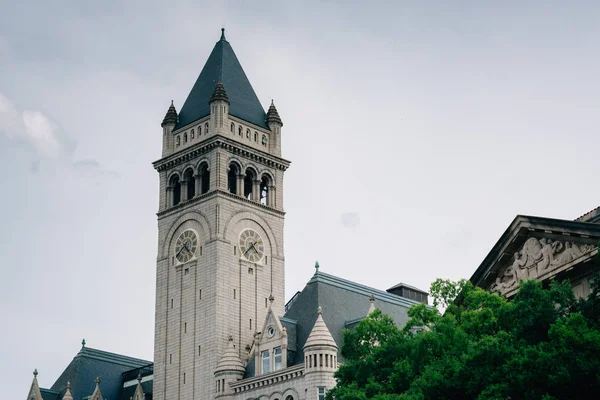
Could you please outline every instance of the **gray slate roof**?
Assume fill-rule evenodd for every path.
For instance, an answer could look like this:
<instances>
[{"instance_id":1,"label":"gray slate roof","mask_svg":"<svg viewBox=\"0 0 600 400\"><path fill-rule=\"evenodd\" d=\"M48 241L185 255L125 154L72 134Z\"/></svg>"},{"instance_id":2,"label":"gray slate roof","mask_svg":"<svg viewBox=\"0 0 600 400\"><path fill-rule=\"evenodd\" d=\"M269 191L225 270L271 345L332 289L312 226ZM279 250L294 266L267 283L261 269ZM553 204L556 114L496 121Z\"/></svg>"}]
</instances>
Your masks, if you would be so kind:
<instances>
[{"instance_id":1,"label":"gray slate roof","mask_svg":"<svg viewBox=\"0 0 600 400\"><path fill-rule=\"evenodd\" d=\"M96 377L101 377L100 389L105 399L119 399L121 395L122 383L122 374L134 368L139 368L152 363L148 361L99 350L87 347L82 348L63 372L50 389L55 392L60 393L59 398L61 400L66 390L67 381L71 382L71 392L74 399L80 399L84 397L92 395L95 388L95 381Z\"/></svg>"},{"instance_id":2,"label":"gray slate roof","mask_svg":"<svg viewBox=\"0 0 600 400\"><path fill-rule=\"evenodd\" d=\"M210 114L209 101L218 83L221 82L225 89L230 102L229 114L258 126L269 129L266 123L266 114L230 44L222 34L221 39L217 42L186 100L179 114L179 119L176 130Z\"/></svg>"},{"instance_id":3,"label":"gray slate roof","mask_svg":"<svg viewBox=\"0 0 600 400\"><path fill-rule=\"evenodd\" d=\"M320 305L323 310L323 318L335 342L341 349L343 342L343 331L348 327L353 327L356 322L366 317L370 306L369 297L374 294L376 307L393 318L399 327L404 326L408 320L407 310L413 305L421 303L376 289L317 271L302 291L297 295L292 303L288 305L288 309L282 321L287 320L297 321L295 328L296 334L294 339L295 355L293 362L288 362L289 366L302 363L304 358L303 347L310 333L317 318L317 309ZM288 336L290 343L292 340L292 330L288 330Z\"/></svg>"}]
</instances>

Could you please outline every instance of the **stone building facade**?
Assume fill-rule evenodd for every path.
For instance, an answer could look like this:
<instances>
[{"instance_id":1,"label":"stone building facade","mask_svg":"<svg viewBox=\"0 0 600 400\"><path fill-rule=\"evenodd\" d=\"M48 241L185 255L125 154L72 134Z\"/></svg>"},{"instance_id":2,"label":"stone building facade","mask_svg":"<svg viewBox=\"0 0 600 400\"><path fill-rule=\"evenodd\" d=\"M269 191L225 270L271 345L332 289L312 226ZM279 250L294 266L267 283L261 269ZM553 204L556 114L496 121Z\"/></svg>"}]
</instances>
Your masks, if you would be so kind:
<instances>
[{"instance_id":1,"label":"stone building facade","mask_svg":"<svg viewBox=\"0 0 600 400\"><path fill-rule=\"evenodd\" d=\"M427 293L402 283L385 291L372 288L324 273L316 266L314 274L304 288L285 303L284 210L283 176L291 163L282 157L281 140L283 123L273 102L265 112L223 31L179 113L172 102L162 122L162 155L153 165L159 176L158 237L156 275L154 362L140 360L84 346L50 389L38 388L37 371L27 400L92 399L140 399L175 400L218 399L321 400L335 384L334 373L342 359L339 353L344 329L351 329L377 307L394 318L399 327L408 320L407 311L412 305L427 301Z\"/></svg>"}]
</instances>

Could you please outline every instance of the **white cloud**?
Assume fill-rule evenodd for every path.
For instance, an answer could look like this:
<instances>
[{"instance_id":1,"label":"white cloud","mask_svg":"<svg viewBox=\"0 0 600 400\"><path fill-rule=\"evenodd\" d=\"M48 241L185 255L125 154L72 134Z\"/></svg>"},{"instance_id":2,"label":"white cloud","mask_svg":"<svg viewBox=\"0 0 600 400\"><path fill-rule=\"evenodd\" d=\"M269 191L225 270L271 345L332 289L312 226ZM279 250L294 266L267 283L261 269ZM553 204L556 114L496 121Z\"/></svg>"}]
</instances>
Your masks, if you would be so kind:
<instances>
[{"instance_id":1,"label":"white cloud","mask_svg":"<svg viewBox=\"0 0 600 400\"><path fill-rule=\"evenodd\" d=\"M20 113L9 99L0 94L0 132L10 138L16 140L23 139L29 143L35 150L37 154L45 158L56 160L62 155L64 148L57 135L58 126L39 111L26 110Z\"/></svg>"}]
</instances>

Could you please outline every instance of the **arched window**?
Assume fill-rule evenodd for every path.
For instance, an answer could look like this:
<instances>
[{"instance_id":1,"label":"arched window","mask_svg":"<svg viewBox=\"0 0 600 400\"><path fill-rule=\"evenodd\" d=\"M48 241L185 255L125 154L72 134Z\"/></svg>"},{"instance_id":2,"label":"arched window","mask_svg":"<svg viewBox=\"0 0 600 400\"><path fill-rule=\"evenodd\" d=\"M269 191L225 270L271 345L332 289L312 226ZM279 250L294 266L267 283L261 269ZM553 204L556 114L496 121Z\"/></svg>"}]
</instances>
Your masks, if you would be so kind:
<instances>
[{"instance_id":1,"label":"arched window","mask_svg":"<svg viewBox=\"0 0 600 400\"><path fill-rule=\"evenodd\" d=\"M244 196L248 199L252 200L253 188L253 183L256 178L255 174L254 174L253 170L249 169L247 169L245 174L244 183Z\"/></svg>"},{"instance_id":2,"label":"arched window","mask_svg":"<svg viewBox=\"0 0 600 400\"><path fill-rule=\"evenodd\" d=\"M228 174L228 189L230 193L237 194L237 176L239 175L239 171L237 165L232 163L229 167Z\"/></svg>"},{"instance_id":3,"label":"arched window","mask_svg":"<svg viewBox=\"0 0 600 400\"><path fill-rule=\"evenodd\" d=\"M171 205L175 206L179 204L181 200L181 184L178 176L176 175L171 178L170 185L169 185L172 191L172 200Z\"/></svg>"},{"instance_id":4,"label":"arched window","mask_svg":"<svg viewBox=\"0 0 600 400\"><path fill-rule=\"evenodd\" d=\"M269 187L271 184L269 177L267 175L263 175L263 176L260 183L260 203L264 205L271 205L270 198Z\"/></svg>"},{"instance_id":5,"label":"arched window","mask_svg":"<svg viewBox=\"0 0 600 400\"><path fill-rule=\"evenodd\" d=\"M198 136L200 136L202 132L202 128L200 124L198 127Z\"/></svg>"},{"instance_id":6,"label":"arched window","mask_svg":"<svg viewBox=\"0 0 600 400\"><path fill-rule=\"evenodd\" d=\"M232 133L235 133L235 124L232 122L230 126L230 129Z\"/></svg>"},{"instance_id":7,"label":"arched window","mask_svg":"<svg viewBox=\"0 0 600 400\"><path fill-rule=\"evenodd\" d=\"M194 139L195 135L195 131L193 128L191 131L191 135L190 139Z\"/></svg>"},{"instance_id":8,"label":"arched window","mask_svg":"<svg viewBox=\"0 0 600 400\"><path fill-rule=\"evenodd\" d=\"M187 200L188 200L192 199L195 195L195 179L192 168L188 168L184 174L184 179L187 183Z\"/></svg>"},{"instance_id":9,"label":"arched window","mask_svg":"<svg viewBox=\"0 0 600 400\"><path fill-rule=\"evenodd\" d=\"M201 178L200 191L201 194L204 194L208 192L210 187L210 172L208 168L208 163L204 163L200 166L199 170L199 174Z\"/></svg>"},{"instance_id":10,"label":"arched window","mask_svg":"<svg viewBox=\"0 0 600 400\"><path fill-rule=\"evenodd\" d=\"M250 129L247 129L246 132L246 138L250 138Z\"/></svg>"},{"instance_id":11,"label":"arched window","mask_svg":"<svg viewBox=\"0 0 600 400\"><path fill-rule=\"evenodd\" d=\"M188 135L187 132L185 132L183 138L183 143L187 143L188 139Z\"/></svg>"},{"instance_id":12,"label":"arched window","mask_svg":"<svg viewBox=\"0 0 600 400\"><path fill-rule=\"evenodd\" d=\"M254 135L254 142L258 142L258 134L255 130Z\"/></svg>"},{"instance_id":13,"label":"arched window","mask_svg":"<svg viewBox=\"0 0 600 400\"><path fill-rule=\"evenodd\" d=\"M209 129L209 125L207 121L204 126L205 131L205 135L207 134Z\"/></svg>"},{"instance_id":14,"label":"arched window","mask_svg":"<svg viewBox=\"0 0 600 400\"><path fill-rule=\"evenodd\" d=\"M180 146L180 137L179 134L176 138L176 146Z\"/></svg>"},{"instance_id":15,"label":"arched window","mask_svg":"<svg viewBox=\"0 0 600 400\"><path fill-rule=\"evenodd\" d=\"M240 124L238 127L238 131L240 137L241 136L243 135L243 128Z\"/></svg>"}]
</instances>

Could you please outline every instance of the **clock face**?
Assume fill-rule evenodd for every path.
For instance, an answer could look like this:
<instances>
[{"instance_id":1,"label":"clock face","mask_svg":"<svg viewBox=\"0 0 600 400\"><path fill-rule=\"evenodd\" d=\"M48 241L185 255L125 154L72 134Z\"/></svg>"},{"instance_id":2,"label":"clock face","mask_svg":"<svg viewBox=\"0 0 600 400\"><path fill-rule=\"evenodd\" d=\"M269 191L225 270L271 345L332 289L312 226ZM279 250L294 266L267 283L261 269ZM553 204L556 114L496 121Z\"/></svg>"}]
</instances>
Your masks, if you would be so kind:
<instances>
[{"instance_id":1,"label":"clock face","mask_svg":"<svg viewBox=\"0 0 600 400\"><path fill-rule=\"evenodd\" d=\"M193 230L186 230L179 236L176 242L175 251L175 257L180 263L184 263L188 261L194 257L196 253L198 246L198 238L196 234Z\"/></svg>"},{"instance_id":2,"label":"clock face","mask_svg":"<svg viewBox=\"0 0 600 400\"><path fill-rule=\"evenodd\" d=\"M242 255L244 257L249 261L254 263L258 262L263 258L264 254L264 244L262 239L258 233L251 229L247 229L241 232L239 240L239 244Z\"/></svg>"}]
</instances>

